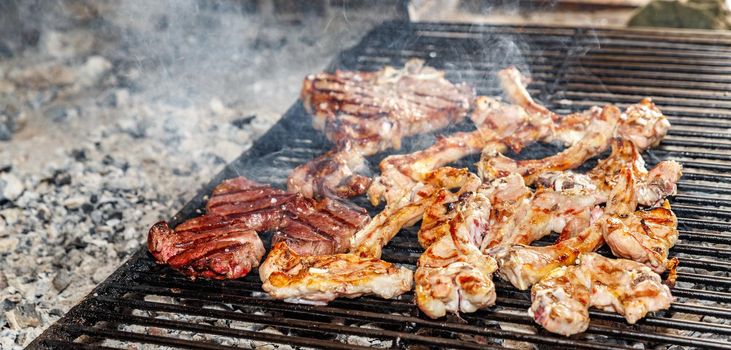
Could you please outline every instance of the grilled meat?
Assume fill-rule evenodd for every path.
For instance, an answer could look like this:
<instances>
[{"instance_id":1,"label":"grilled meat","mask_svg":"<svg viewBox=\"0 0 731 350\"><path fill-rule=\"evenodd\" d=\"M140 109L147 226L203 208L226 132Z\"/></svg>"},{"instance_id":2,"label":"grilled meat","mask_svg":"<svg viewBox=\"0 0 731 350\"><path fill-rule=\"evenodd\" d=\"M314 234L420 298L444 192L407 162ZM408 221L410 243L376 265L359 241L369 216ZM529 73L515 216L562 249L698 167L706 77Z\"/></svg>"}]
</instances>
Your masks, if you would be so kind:
<instances>
[{"instance_id":1,"label":"grilled meat","mask_svg":"<svg viewBox=\"0 0 731 350\"><path fill-rule=\"evenodd\" d=\"M287 242L280 242L275 245L259 269L260 277L263 283L262 288L274 298L291 302L323 305L332 300L339 297L353 298L364 295L375 295L389 299L411 290L413 279L412 271L375 258L362 257L354 254L343 254L316 256L301 256L287 246Z\"/></svg>"},{"instance_id":2,"label":"grilled meat","mask_svg":"<svg viewBox=\"0 0 731 350\"><path fill-rule=\"evenodd\" d=\"M516 288L524 290L540 280L556 268L573 264L580 253L594 251L604 243L603 238L605 232L610 232L617 229L623 225L620 218L631 216L637 206L633 190L634 180L631 170L627 167L621 172L605 208L603 215L581 232L572 237L553 245L538 247L517 244L503 247L494 252L499 265L499 274L502 278L511 282Z\"/></svg>"},{"instance_id":3,"label":"grilled meat","mask_svg":"<svg viewBox=\"0 0 731 350\"><path fill-rule=\"evenodd\" d=\"M538 127L529 123L527 115L518 108L502 104L486 97L478 97L475 102L475 108L471 117L478 129L471 132L460 132L444 137L439 137L436 143L427 149L404 155L393 155L386 158L380 163L381 175L375 179L368 191L368 195L373 205L377 205L384 198L388 204L402 197L418 182L422 181L425 175L433 170L490 146L505 149L500 140L510 135L519 127L531 128L536 131Z\"/></svg>"},{"instance_id":4,"label":"grilled meat","mask_svg":"<svg viewBox=\"0 0 731 350\"><path fill-rule=\"evenodd\" d=\"M669 249L677 242L679 233L677 229L677 218L670 209L670 205L666 201L662 207L645 210L636 211L634 215L619 219L619 222L614 222L618 227L613 230L605 231L603 237L615 256L632 260L646 265L659 274L663 272L669 267L673 268L676 263L668 260Z\"/></svg>"},{"instance_id":5,"label":"grilled meat","mask_svg":"<svg viewBox=\"0 0 731 350\"><path fill-rule=\"evenodd\" d=\"M428 173L424 178L425 183L420 183L412 188L412 193L403 197L397 202L391 204L373 218L369 224L355 234L352 252L365 257L380 257L383 248L398 232L401 228L413 225L421 219L424 213L438 197L441 189L458 189L457 195L477 189L481 182L479 178L465 169L457 169L449 167L443 167Z\"/></svg>"},{"instance_id":6,"label":"grilled meat","mask_svg":"<svg viewBox=\"0 0 731 350\"><path fill-rule=\"evenodd\" d=\"M583 112L566 115L559 115L534 101L525 87L526 80L514 66L501 70L498 74L501 80L502 86L509 98L528 113L540 118L549 118L553 120L564 120L564 132L556 134L565 145L573 144L584 137L584 128L592 118L590 113ZM667 133L670 127L669 121L653 103L649 97L641 100L638 104L630 105L622 116L622 120L617 129L616 136L633 141L641 151L657 145ZM571 128L576 132L570 133Z\"/></svg>"},{"instance_id":7,"label":"grilled meat","mask_svg":"<svg viewBox=\"0 0 731 350\"><path fill-rule=\"evenodd\" d=\"M596 206L600 203L595 193L595 188L591 183L584 186L576 184L569 188L561 188L557 190L552 188L540 188L533 193L525 186L522 177L516 174L494 180L491 185L496 189L491 200L493 204L493 211L490 229L486 235L481 248L483 252L490 254L507 246L518 244L527 245L553 232L561 233L561 239L567 239L575 236L588 227L601 214L601 210Z\"/></svg>"},{"instance_id":8,"label":"grilled meat","mask_svg":"<svg viewBox=\"0 0 731 350\"><path fill-rule=\"evenodd\" d=\"M579 174L569 171L561 172L553 171L542 173L536 177L535 183L539 186L550 188L572 186L576 184L592 184L596 188L594 192L600 202L604 202L612 188L617 174L625 167L630 166L635 178L635 186L634 191L639 205L650 207L655 207L661 204L667 196L675 194L678 182L682 174L682 167L676 161L660 161L650 172L646 170L644 161L637 148L632 141L615 137L612 142L612 153L606 159L600 160L596 166L586 174Z\"/></svg>"},{"instance_id":9,"label":"grilled meat","mask_svg":"<svg viewBox=\"0 0 731 350\"><path fill-rule=\"evenodd\" d=\"M443 317L447 312L456 313L469 313L494 304L496 297L492 276L498 265L492 257L482 254L478 248L489 224L490 208L490 200L479 192L475 193L465 193L459 201L449 222L448 234L442 236L425 250L419 259L415 277L415 292L417 305L426 315L432 318Z\"/></svg>"},{"instance_id":10,"label":"grilled meat","mask_svg":"<svg viewBox=\"0 0 731 350\"><path fill-rule=\"evenodd\" d=\"M317 157L298 167L291 172L288 179L288 191L300 193L306 197L311 198L340 197L345 198L352 197L364 193L371 184L371 178L365 175L369 172L366 160L359 151L348 144L341 149L333 149Z\"/></svg>"},{"instance_id":11,"label":"grilled meat","mask_svg":"<svg viewBox=\"0 0 731 350\"><path fill-rule=\"evenodd\" d=\"M193 277L216 278L236 278L244 276L252 267L256 267L264 253L264 248L256 232L273 231L272 243L286 241L292 249L303 255L315 255L341 253L349 250L352 236L370 220L364 209L332 199L317 201L270 187L244 178L239 177L224 181L214 189L206 207L207 214L183 222L172 231L164 221L152 227L148 235L148 246L157 262L169 265Z\"/></svg>"},{"instance_id":12,"label":"grilled meat","mask_svg":"<svg viewBox=\"0 0 731 350\"><path fill-rule=\"evenodd\" d=\"M552 332L567 336L582 332L587 328L589 323L588 312L589 307L595 307L605 311L616 312L625 317L628 323L633 324L650 312L669 308L673 298L668 287L662 283L660 276L653 272L648 267L633 261L622 259L610 259L594 253L582 253L577 260L578 264L559 268L553 271L532 288L532 304L528 312L537 323Z\"/></svg>"},{"instance_id":13,"label":"grilled meat","mask_svg":"<svg viewBox=\"0 0 731 350\"><path fill-rule=\"evenodd\" d=\"M401 70L388 66L374 72L339 71L309 76L304 81L301 96L304 106L313 116L314 127L325 132L326 137L336 145L334 150L297 168L287 181L292 192L302 190L304 195L319 197L332 194L344 196L355 195L365 192L368 182L366 177L355 175L361 170L364 156L372 155L391 148L399 148L403 137L437 130L459 121L465 117L474 96L473 89L463 84L454 85L444 78L444 72L425 66L422 60L409 60Z\"/></svg>"},{"instance_id":14,"label":"grilled meat","mask_svg":"<svg viewBox=\"0 0 731 350\"><path fill-rule=\"evenodd\" d=\"M152 226L148 235L148 248L157 262L167 265L193 278L199 277L211 279L235 279L245 276L253 268L257 267L265 251L263 244L255 231L248 229L245 225L237 224L197 231L173 231L166 222L160 222Z\"/></svg>"},{"instance_id":15,"label":"grilled meat","mask_svg":"<svg viewBox=\"0 0 731 350\"><path fill-rule=\"evenodd\" d=\"M662 203L667 196L675 194L678 182L682 174L682 167L676 161L661 161L653 169L648 172L645 167L645 163L640 154L640 149L631 140L618 138L612 141L612 152L609 157L599 162L595 168L588 172L589 176L601 192L608 193L614 184L612 183L613 175L618 173L624 166L631 166L636 179L635 194L640 205L654 207Z\"/></svg>"},{"instance_id":16,"label":"grilled meat","mask_svg":"<svg viewBox=\"0 0 731 350\"><path fill-rule=\"evenodd\" d=\"M304 81L301 96L304 106L313 116L313 124L316 129L323 130L328 138L339 147L350 142L366 156L391 148L399 148L402 137L430 131L442 128L465 117L474 94L473 89L463 84L455 85L444 78L444 72L425 66L423 61L415 59L406 62L402 70L387 66L375 72L339 71L308 76Z\"/></svg>"},{"instance_id":17,"label":"grilled meat","mask_svg":"<svg viewBox=\"0 0 731 350\"><path fill-rule=\"evenodd\" d=\"M350 207L330 199L326 199L319 203L311 199L302 197L298 194L294 199L282 205L283 218L272 239L272 245L285 240L291 248L300 254L313 255L322 255L347 252L350 248L350 241L357 229L364 226L368 221L368 216L364 211L354 210Z\"/></svg>"},{"instance_id":18,"label":"grilled meat","mask_svg":"<svg viewBox=\"0 0 731 350\"><path fill-rule=\"evenodd\" d=\"M538 324L550 332L567 336L585 331L589 324L589 312L592 282L591 272L577 265L559 267L553 270L539 282L532 287L531 294L532 303L528 313L534 320Z\"/></svg>"},{"instance_id":19,"label":"grilled meat","mask_svg":"<svg viewBox=\"0 0 731 350\"><path fill-rule=\"evenodd\" d=\"M609 146L621 114L617 108L612 106L606 106L598 117L591 120L584 137L578 142L565 150L553 156L536 160L513 160L504 156L493 150L483 153L482 158L478 165L479 174L485 179L492 179L505 176L514 173L520 174L524 177L527 184L531 184L542 172L572 169L579 166L589 159L605 151Z\"/></svg>"},{"instance_id":20,"label":"grilled meat","mask_svg":"<svg viewBox=\"0 0 731 350\"><path fill-rule=\"evenodd\" d=\"M243 222L249 224L251 229L258 231L275 231L271 242L287 241L290 247L300 254L315 255L342 253L349 250L351 236L370 220L364 209L329 198L318 201L304 197L299 194L292 194L241 177L228 180L217 186L208 202L207 209L208 215L193 219L180 225L185 227L189 224L207 220L216 221L215 216L221 216L223 222Z\"/></svg>"},{"instance_id":21,"label":"grilled meat","mask_svg":"<svg viewBox=\"0 0 731 350\"><path fill-rule=\"evenodd\" d=\"M520 106L504 104L487 97L478 97L475 102L471 118L477 129L471 132L460 132L444 137L440 137L435 144L424 150L409 154L389 156L380 163L381 175L374 180L368 191L368 195L373 205L377 205L383 199L390 203L396 198L400 198L429 171L475 153L504 152L509 148L516 152L534 142L558 142L571 146L583 137L591 121L598 118L602 111L598 106L584 112L553 119L550 115L528 113Z\"/></svg>"}]
</instances>

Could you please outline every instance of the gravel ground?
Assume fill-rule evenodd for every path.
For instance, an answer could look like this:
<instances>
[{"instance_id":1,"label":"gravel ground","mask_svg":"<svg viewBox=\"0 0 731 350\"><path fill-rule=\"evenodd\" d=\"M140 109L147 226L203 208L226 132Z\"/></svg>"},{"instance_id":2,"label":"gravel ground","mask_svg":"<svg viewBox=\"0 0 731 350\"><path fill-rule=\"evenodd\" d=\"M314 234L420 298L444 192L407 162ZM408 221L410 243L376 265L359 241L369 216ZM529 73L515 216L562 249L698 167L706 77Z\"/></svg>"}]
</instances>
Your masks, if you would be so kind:
<instances>
[{"instance_id":1,"label":"gravel ground","mask_svg":"<svg viewBox=\"0 0 731 350\"><path fill-rule=\"evenodd\" d=\"M237 2L217 2L216 7L195 1L99 1L90 5L84 0L17 4L20 19L33 18L18 24L20 41L0 36L0 261L0 349L19 349L31 341L112 272L124 259L143 244L148 227L157 220L169 218L198 188L266 131L297 97L303 75L321 70L336 52L354 44L370 28L384 18L383 9L372 9L353 15L348 9L330 8L325 13L287 20L291 16L263 15ZM12 27L8 19L0 16L0 23Z\"/></svg>"}]
</instances>

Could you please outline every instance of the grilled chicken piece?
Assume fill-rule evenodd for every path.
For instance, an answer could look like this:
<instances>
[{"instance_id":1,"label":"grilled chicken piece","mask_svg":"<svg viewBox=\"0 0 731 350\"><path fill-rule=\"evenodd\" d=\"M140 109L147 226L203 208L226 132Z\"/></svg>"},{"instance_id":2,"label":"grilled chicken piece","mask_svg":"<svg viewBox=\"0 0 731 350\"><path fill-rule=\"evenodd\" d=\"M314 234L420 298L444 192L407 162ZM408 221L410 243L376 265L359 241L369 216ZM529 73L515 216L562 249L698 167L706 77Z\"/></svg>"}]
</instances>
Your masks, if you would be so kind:
<instances>
[{"instance_id":1,"label":"grilled chicken piece","mask_svg":"<svg viewBox=\"0 0 731 350\"><path fill-rule=\"evenodd\" d=\"M524 290L540 280L556 268L573 264L580 253L594 251L604 243L603 238L604 234L624 227L620 219L632 215L637 205L633 191L634 181L631 169L627 167L619 175L602 216L581 232L572 237L553 245L538 247L517 244L510 246L504 246L493 253L499 265L499 275L504 279L510 281L517 289Z\"/></svg>"},{"instance_id":2,"label":"grilled chicken piece","mask_svg":"<svg viewBox=\"0 0 731 350\"><path fill-rule=\"evenodd\" d=\"M589 327L589 311L592 282L591 272L577 265L557 267L539 282L532 287L531 294L532 303L528 313L536 322L548 331L566 336L583 332Z\"/></svg>"},{"instance_id":3,"label":"grilled chicken piece","mask_svg":"<svg viewBox=\"0 0 731 350\"><path fill-rule=\"evenodd\" d=\"M402 70L387 66L378 71L370 72L339 71L309 76L304 81L301 96L304 106L313 116L314 127L325 132L326 137L335 144L336 148L326 154L298 167L289 178L288 184L290 191L300 191L308 197L319 197L332 194L346 196L364 193L369 182L367 177L357 174L363 169L364 157L392 148L399 148L403 137L437 130L460 121L465 117L474 96L473 89L463 84L453 84L444 78L444 72L425 66L423 61L414 59L407 62Z\"/></svg>"},{"instance_id":4,"label":"grilled chicken piece","mask_svg":"<svg viewBox=\"0 0 731 350\"><path fill-rule=\"evenodd\" d=\"M583 112L561 117L553 115L530 113L520 106L505 104L490 98L481 96L475 100L474 109L470 117L477 129L473 132L460 132L444 137L440 137L435 144L424 150L409 154L389 156L380 163L381 175L375 179L368 191L368 195L373 205L377 205L384 198L388 204L395 198L401 198L416 182L421 181L422 176L431 170L458 160L468 155L480 152L504 152L509 148L516 152L534 142L558 142L570 146L582 138L591 120L596 119L602 112L601 108L596 107Z\"/></svg>"},{"instance_id":5,"label":"grilled chicken piece","mask_svg":"<svg viewBox=\"0 0 731 350\"><path fill-rule=\"evenodd\" d=\"M413 281L413 271L375 258L366 258L353 254L342 254L319 256L301 256L287 246L284 241L275 245L259 269L260 277L263 283L262 288L274 298L290 302L323 305L339 297L355 298L364 295L375 295L388 299L393 298L411 290Z\"/></svg>"},{"instance_id":6,"label":"grilled chicken piece","mask_svg":"<svg viewBox=\"0 0 731 350\"><path fill-rule=\"evenodd\" d=\"M529 160L515 160L508 158L493 150L483 152L481 160L478 164L478 170L483 179L493 179L506 176L515 172L523 176L527 184L532 184L541 173L551 171L559 171L577 168L587 160L605 151L609 146L620 118L621 112L615 106L605 106L597 118L592 119L585 132L585 136L578 142L558 154L543 159Z\"/></svg>"},{"instance_id":7,"label":"grilled chicken piece","mask_svg":"<svg viewBox=\"0 0 731 350\"><path fill-rule=\"evenodd\" d=\"M601 192L608 193L614 184L612 183L613 175L618 174L623 167L631 166L636 180L635 191L639 205L653 207L660 205L666 197L676 193L677 184L682 174L682 166L674 161L661 161L650 172L646 170L644 159L640 156L640 149L630 140L617 138L612 141L612 152L609 157L599 162L596 167L587 174L597 186Z\"/></svg>"},{"instance_id":8,"label":"grilled chicken piece","mask_svg":"<svg viewBox=\"0 0 731 350\"><path fill-rule=\"evenodd\" d=\"M150 230L148 237L148 248L157 262L162 264L166 264L175 269L194 279L198 277L213 279L235 279L245 276L253 268L257 267L266 250L256 232L241 224L228 225L220 228L213 228L197 231L173 231L166 222L157 222Z\"/></svg>"},{"instance_id":9,"label":"grilled chicken piece","mask_svg":"<svg viewBox=\"0 0 731 350\"><path fill-rule=\"evenodd\" d=\"M507 246L518 244L527 245L553 232L559 232L561 240L576 236L585 229L603 213L597 205L601 203L595 193L595 187L590 183L583 186L575 184L571 187L565 187L557 189L549 188L540 188L533 193L526 187L521 176L513 173L507 177L496 179L491 183L498 184L498 188L491 200L494 207L502 210L494 210L491 227L484 240L481 248L484 253L491 254Z\"/></svg>"},{"instance_id":10,"label":"grilled chicken piece","mask_svg":"<svg viewBox=\"0 0 731 350\"><path fill-rule=\"evenodd\" d=\"M436 143L427 149L408 154L387 156L380 164L381 174L375 179L368 191L369 198L374 206L379 204L383 198L389 204L402 197L418 182L422 181L424 176L431 171L460 159L470 154L476 153L487 147L495 147L504 151L505 147L500 140L509 136L521 127L533 130L539 130L538 126L530 123L528 116L519 108L503 104L486 97L478 97L475 101L475 109L470 117L478 128L471 132L460 132L444 137L439 137Z\"/></svg>"},{"instance_id":11,"label":"grilled chicken piece","mask_svg":"<svg viewBox=\"0 0 731 350\"><path fill-rule=\"evenodd\" d=\"M373 182L368 191L368 195L373 205L378 205L383 198L388 203L404 196L414 184L422 180L423 176L430 171L458 160L468 155L482 151L503 152L509 148L517 152L527 145L537 141L550 141L573 142L574 134L586 128L584 120L595 117L597 110L591 110L579 117L573 116L555 122L551 119L529 114L519 106L504 104L490 98L481 96L475 100L474 109L471 118L477 129L471 132L460 132L444 137L440 137L435 144L424 150L409 154L389 156L380 163L381 173Z\"/></svg>"},{"instance_id":12,"label":"grilled chicken piece","mask_svg":"<svg viewBox=\"0 0 731 350\"><path fill-rule=\"evenodd\" d=\"M679 233L677 229L677 218L671 210L667 200L662 207L645 210L636 211L634 215L619 219L620 222L614 222L620 227L616 229L604 232L604 239L615 256L632 260L646 265L656 272L661 274L668 268L674 269L676 262L668 260L669 249L677 242Z\"/></svg>"},{"instance_id":13,"label":"grilled chicken piece","mask_svg":"<svg viewBox=\"0 0 731 350\"><path fill-rule=\"evenodd\" d=\"M532 303L529 313L535 321L549 331L567 336L583 332L588 326L589 321L588 314L589 307L595 307L605 311L616 312L625 317L628 323L633 324L650 312L669 308L673 298L668 287L662 283L660 276L653 272L648 267L633 261L622 259L610 259L594 253L582 253L577 260L577 265L561 267L553 271L532 288Z\"/></svg>"},{"instance_id":14,"label":"grilled chicken piece","mask_svg":"<svg viewBox=\"0 0 731 350\"><path fill-rule=\"evenodd\" d=\"M585 183L593 183L596 188L595 193L600 202L604 202L612 188L617 174L625 167L630 166L636 180L634 191L639 205L650 207L655 207L661 204L666 197L676 193L677 184L682 174L682 167L675 161L661 161L649 172L645 169L645 164L637 148L631 140L616 138L612 140L612 152L608 158L599 161L596 167L589 171L586 175L574 173L569 171L563 172L546 172L539 175L536 179L536 185L546 187L566 186L566 184Z\"/></svg>"},{"instance_id":15,"label":"grilled chicken piece","mask_svg":"<svg viewBox=\"0 0 731 350\"><path fill-rule=\"evenodd\" d=\"M592 273L591 306L605 311L616 312L624 316L628 323L633 324L644 317L647 313L669 308L673 298L669 288L662 281L659 275L651 271L648 267L634 261L623 259L610 259L595 253L585 253L580 256L580 266Z\"/></svg>"},{"instance_id":16,"label":"grilled chicken piece","mask_svg":"<svg viewBox=\"0 0 731 350\"><path fill-rule=\"evenodd\" d=\"M420 183L412 188L412 193L403 197L397 202L391 204L373 218L369 224L355 234L352 252L365 257L380 257L383 247L398 233L401 228L412 226L421 219L424 213L440 195L440 190L458 189L456 195L466 192L476 190L481 183L480 179L465 168L459 169L448 167L443 167L428 173L424 178L425 183Z\"/></svg>"},{"instance_id":17,"label":"grilled chicken piece","mask_svg":"<svg viewBox=\"0 0 731 350\"><path fill-rule=\"evenodd\" d=\"M449 234L450 226L450 222L456 213L455 208L460 196L447 189L442 188L435 195L422 216L420 228L417 235L420 245L426 249L443 236Z\"/></svg>"},{"instance_id":18,"label":"grilled chicken piece","mask_svg":"<svg viewBox=\"0 0 731 350\"><path fill-rule=\"evenodd\" d=\"M482 254L478 248L489 223L490 209L490 200L479 192L475 193L465 193L454 210L454 215L449 221L449 234L443 235L421 255L415 275L415 292L417 305L426 315L432 318L442 317L447 313L469 313L494 304L496 297L492 276L497 267L495 260L491 257Z\"/></svg>"},{"instance_id":19,"label":"grilled chicken piece","mask_svg":"<svg viewBox=\"0 0 731 350\"><path fill-rule=\"evenodd\" d=\"M657 145L667 133L670 127L669 121L653 103L649 97L641 100L638 104L630 105L622 116L622 121L617 129L617 137L628 139L634 142L641 151ZM534 101L527 91L525 85L528 80L515 67L511 66L498 72L505 93L514 103L523 108L530 114L540 117L556 120L560 119L574 122L566 124L566 129L575 128L574 139L572 142L570 132L556 133L565 144L573 144L584 136L583 127L592 119L590 114L578 113L560 116Z\"/></svg>"}]
</instances>

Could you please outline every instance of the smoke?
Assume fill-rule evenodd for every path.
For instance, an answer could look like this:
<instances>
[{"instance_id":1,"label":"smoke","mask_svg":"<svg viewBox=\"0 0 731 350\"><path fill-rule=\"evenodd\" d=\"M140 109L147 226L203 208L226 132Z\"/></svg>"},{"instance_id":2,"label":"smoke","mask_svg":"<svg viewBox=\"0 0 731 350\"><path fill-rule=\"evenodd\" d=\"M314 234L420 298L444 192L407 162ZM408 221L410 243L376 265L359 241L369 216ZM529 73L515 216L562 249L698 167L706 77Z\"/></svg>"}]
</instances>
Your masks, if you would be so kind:
<instances>
[{"instance_id":1,"label":"smoke","mask_svg":"<svg viewBox=\"0 0 731 350\"><path fill-rule=\"evenodd\" d=\"M323 69L335 52L354 44L376 22L376 18L352 21L353 14L346 8L336 8L316 16L307 15L285 16L273 9L274 4L265 2L228 1L208 2L189 0L174 1L170 0L155 1L133 0L110 3L115 9L104 12L104 19L114 27L111 31L119 43L110 54L125 64L139 71L140 78L135 81L151 98L164 98L178 100L206 101L214 97L221 98L226 104L243 104L255 109L275 107L275 112L282 112L296 99L303 76Z\"/></svg>"}]
</instances>

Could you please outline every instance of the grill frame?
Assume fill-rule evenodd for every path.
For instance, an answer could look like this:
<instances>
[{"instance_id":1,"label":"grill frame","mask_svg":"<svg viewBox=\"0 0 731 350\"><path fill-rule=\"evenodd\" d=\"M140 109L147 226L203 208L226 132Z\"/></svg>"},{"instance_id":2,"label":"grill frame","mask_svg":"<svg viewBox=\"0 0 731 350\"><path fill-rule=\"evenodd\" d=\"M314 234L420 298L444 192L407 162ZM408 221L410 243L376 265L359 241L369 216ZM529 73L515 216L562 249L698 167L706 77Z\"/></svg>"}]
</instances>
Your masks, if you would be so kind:
<instances>
[{"instance_id":1,"label":"grill frame","mask_svg":"<svg viewBox=\"0 0 731 350\"><path fill-rule=\"evenodd\" d=\"M339 54L328 69L374 69L388 63L397 66L410 57L424 57L428 64L447 70L450 81L477 81L478 94L499 94L493 71L509 63L515 63L524 70L528 66L535 81L530 87L532 95L560 113L609 101L622 107L651 95L674 126L659 148L643 155L650 166L664 158L678 159L687 167L673 205L681 229L680 242L670 252L680 256L679 286L672 290L675 297L714 301L724 306L691 305L683 301L630 327L616 314L591 310L592 323L586 334L566 339L537 329L535 335L501 329L497 322L530 326L526 310L530 302L527 293L518 291L496 278L499 307L464 316L468 323L452 318L433 320L423 317L411 301L412 294L390 301L368 298L338 300L325 307L287 304L253 295L261 286L255 271L242 280L221 282L191 281L171 270L155 265L144 247L31 344L29 349L104 349L92 341L102 338L121 338L136 342L200 349L222 348L214 343L119 331L118 324L136 323L309 347L359 349L354 345L318 338L324 334L356 335L392 339L392 347L403 348L414 345L463 348L485 348L518 344L506 342L479 343L496 339L535 343L543 347L612 348L616 345L602 343L606 337L625 340L640 339L647 347L674 343L686 347L731 348L731 343L717 341L703 333L731 337L731 262L731 233L731 204L731 92L731 57L731 35L719 32L664 30L595 29L541 26L472 26L465 24L386 22L366 35L358 45ZM171 219L172 226L201 213L207 195L221 180L239 175L283 186L290 168L330 147L322 135L310 127L310 120L299 101L286 112L281 120L209 183ZM308 336L287 336L195 323L131 315L131 309L181 313L216 319L246 320L292 330ZM385 261L414 264L420 250L413 229L400 233L383 252ZM482 62L472 57L494 44L508 52L523 52L522 62ZM699 337L686 339L647 330L659 327L697 331ZM722 319L726 322L678 321L666 316L677 313ZM145 301L144 295L171 296L192 305ZM545 155L557 149L543 146L525 151L521 157ZM387 152L369 160L376 165L386 154L406 152L418 141L407 139L401 152ZM453 55L437 44L459 39L461 47ZM241 312L260 309L284 316L284 320ZM350 322L383 324L385 331L349 326ZM73 342L81 334L91 337L89 345ZM228 311L200 307L204 304L227 305ZM683 282L701 284L705 289L683 288ZM709 88L710 95L684 87ZM459 125L439 133L444 134L469 126ZM385 307L401 315L376 312ZM686 268L707 269L706 273L694 273ZM458 340L458 336L472 336L476 341ZM646 55L625 61L633 52ZM375 212L362 198L355 201ZM475 158L468 158L459 165L468 165ZM292 138L290 130L297 130L298 138ZM615 348L631 345L619 342ZM539 242L548 243L555 235ZM517 45L504 38L517 39ZM702 64L694 69L690 62ZM484 56L498 57L485 51Z\"/></svg>"}]
</instances>

